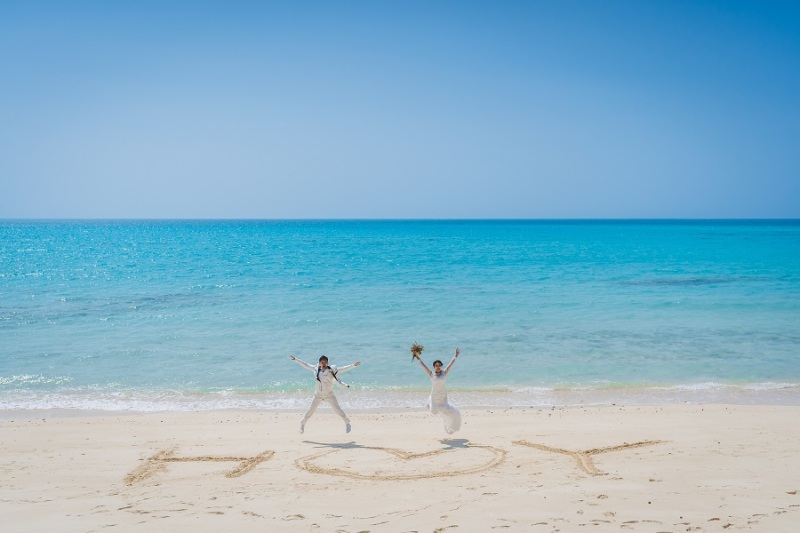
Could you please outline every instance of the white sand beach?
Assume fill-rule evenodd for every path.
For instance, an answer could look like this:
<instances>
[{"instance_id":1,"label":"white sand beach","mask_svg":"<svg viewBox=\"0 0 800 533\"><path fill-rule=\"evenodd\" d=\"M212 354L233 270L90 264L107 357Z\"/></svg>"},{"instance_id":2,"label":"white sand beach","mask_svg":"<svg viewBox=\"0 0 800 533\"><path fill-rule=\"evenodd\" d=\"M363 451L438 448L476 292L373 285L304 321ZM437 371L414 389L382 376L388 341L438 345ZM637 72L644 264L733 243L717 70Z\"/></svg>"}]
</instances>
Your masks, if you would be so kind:
<instances>
[{"instance_id":1,"label":"white sand beach","mask_svg":"<svg viewBox=\"0 0 800 533\"><path fill-rule=\"evenodd\" d=\"M623 406L548 408L464 409L462 430L452 436L445 435L440 421L421 409L396 412L352 412L353 432L346 435L341 420L324 407L311 419L303 436L298 433L299 412L231 411L128 414L7 411L0 414L0 512L5 532L50 531L329 531L352 532L515 531L570 532L797 531L800 514L800 407L725 405Z\"/></svg>"}]
</instances>

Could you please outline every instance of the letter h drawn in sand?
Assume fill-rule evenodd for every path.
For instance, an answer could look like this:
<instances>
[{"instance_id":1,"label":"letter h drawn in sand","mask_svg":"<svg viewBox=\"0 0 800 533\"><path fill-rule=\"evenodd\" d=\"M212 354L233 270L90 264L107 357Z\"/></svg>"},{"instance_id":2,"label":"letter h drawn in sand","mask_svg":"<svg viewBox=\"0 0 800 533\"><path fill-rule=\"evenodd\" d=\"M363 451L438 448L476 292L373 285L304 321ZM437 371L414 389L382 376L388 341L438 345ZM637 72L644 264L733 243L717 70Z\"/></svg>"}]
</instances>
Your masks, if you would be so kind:
<instances>
[{"instance_id":1,"label":"letter h drawn in sand","mask_svg":"<svg viewBox=\"0 0 800 533\"><path fill-rule=\"evenodd\" d=\"M576 462L577 467L590 475L595 476L606 475L595 467L592 457L593 455L653 445L665 442L660 440L650 441L645 441L602 448L596 448L580 451L574 451L552 447L520 440L521 441L513 441L513 444L525 446L548 452L563 454L571 456Z\"/></svg>"},{"instance_id":2,"label":"letter h drawn in sand","mask_svg":"<svg viewBox=\"0 0 800 533\"><path fill-rule=\"evenodd\" d=\"M224 456L216 457L210 456L188 457L175 457L176 447L159 451L145 460L144 464L136 468L125 477L125 483L129 486L144 480L158 472L166 470L166 464L170 462L240 462L234 469L225 473L225 477L230 478L239 477L250 471L258 465L274 456L275 451L266 451L251 457L238 457Z\"/></svg>"}]
</instances>

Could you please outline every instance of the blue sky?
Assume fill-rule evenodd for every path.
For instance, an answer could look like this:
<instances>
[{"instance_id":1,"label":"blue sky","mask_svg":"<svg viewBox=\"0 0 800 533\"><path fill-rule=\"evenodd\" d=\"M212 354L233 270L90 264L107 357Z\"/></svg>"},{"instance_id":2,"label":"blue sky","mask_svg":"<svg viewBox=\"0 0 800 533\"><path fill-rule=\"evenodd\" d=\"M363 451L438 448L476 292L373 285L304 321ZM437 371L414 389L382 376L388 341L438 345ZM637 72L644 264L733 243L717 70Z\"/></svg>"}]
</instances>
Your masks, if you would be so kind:
<instances>
[{"instance_id":1,"label":"blue sky","mask_svg":"<svg viewBox=\"0 0 800 533\"><path fill-rule=\"evenodd\" d=\"M45 2L6 0L0 4L0 218L800 218L800 3L759 1L536 1L524 2L416 1Z\"/></svg>"}]
</instances>

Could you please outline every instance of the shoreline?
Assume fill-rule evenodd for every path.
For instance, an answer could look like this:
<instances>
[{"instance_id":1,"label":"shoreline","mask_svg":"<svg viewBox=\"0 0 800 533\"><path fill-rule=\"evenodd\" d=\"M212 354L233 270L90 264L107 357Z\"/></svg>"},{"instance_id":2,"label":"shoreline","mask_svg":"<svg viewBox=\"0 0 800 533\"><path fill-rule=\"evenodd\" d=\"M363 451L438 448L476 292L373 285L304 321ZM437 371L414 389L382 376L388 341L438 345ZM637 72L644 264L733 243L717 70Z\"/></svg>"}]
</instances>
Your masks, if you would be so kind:
<instances>
[{"instance_id":1,"label":"shoreline","mask_svg":"<svg viewBox=\"0 0 800 533\"><path fill-rule=\"evenodd\" d=\"M530 388L514 390L474 390L452 388L448 391L451 402L459 408L534 408L586 406L610 406L729 405L800 406L800 384L787 383L741 385L702 384L689 386L661 387L621 387L570 389ZM224 391L201 393L188 393L176 391L142 392L128 391L124 393L93 391L86 392L25 392L0 394L0 418L6 411L36 411L59 410L85 412L184 412L230 410L282 412L289 411L305 411L313 394L310 390L283 392L240 392ZM383 411L387 412L425 409L430 390L412 390L349 389L335 391L340 403L346 411Z\"/></svg>"},{"instance_id":2,"label":"shoreline","mask_svg":"<svg viewBox=\"0 0 800 533\"><path fill-rule=\"evenodd\" d=\"M278 415L292 414L300 416L307 410L307 405L303 407L287 408L258 408L238 407L187 409L170 409L148 410L122 409L39 408L0 408L0 421L16 418L79 418L83 417L94 418L130 416L154 416L167 414L180 415L227 413L246 415L266 415L272 413ZM800 404L770 403L727 403L723 402L701 403L690 402L656 403L631 403L619 402L605 403L521 405L457 405L450 402L462 412L509 411L563 411L587 409L682 408L773 408L800 409ZM340 400L340 404L348 415L390 415L408 413L429 413L428 406L406 406L350 407ZM316 412L328 415L334 414L329 405L323 401ZM311 396L306 403L310 404Z\"/></svg>"},{"instance_id":3,"label":"shoreline","mask_svg":"<svg viewBox=\"0 0 800 533\"><path fill-rule=\"evenodd\" d=\"M421 409L396 412L348 411L354 430L346 435L342 421L328 409L319 409L300 436L297 431L301 413L240 410L144 413L73 413L62 416L0 418L0 474L0 503L7 531L92 531L106 528L190 530L201 533L227 528L247 530L382 532L447 530L572 531L585 526L601 531L793 531L800 517L800 426L800 406L674 405L669 406L595 406L506 408L502 409L464 408L462 430L447 436L440 419Z\"/></svg>"}]
</instances>

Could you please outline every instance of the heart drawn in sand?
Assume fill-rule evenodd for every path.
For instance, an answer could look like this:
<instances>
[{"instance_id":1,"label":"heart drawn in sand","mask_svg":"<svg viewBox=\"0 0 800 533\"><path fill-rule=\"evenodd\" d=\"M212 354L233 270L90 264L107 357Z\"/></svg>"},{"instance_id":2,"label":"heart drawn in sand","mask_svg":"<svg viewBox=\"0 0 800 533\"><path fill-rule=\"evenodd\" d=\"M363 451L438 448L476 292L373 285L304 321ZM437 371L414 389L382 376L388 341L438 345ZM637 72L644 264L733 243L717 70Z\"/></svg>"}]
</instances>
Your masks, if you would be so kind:
<instances>
[{"instance_id":1,"label":"heart drawn in sand","mask_svg":"<svg viewBox=\"0 0 800 533\"><path fill-rule=\"evenodd\" d=\"M504 461L507 452L500 448L484 445L471 444L461 440L442 441L446 447L419 453L414 453L394 448L367 446L358 445L353 443L341 445L324 445L332 448L295 460L296 467L314 474L322 474L368 480L406 480L445 477L478 473L494 468Z\"/></svg>"}]
</instances>

